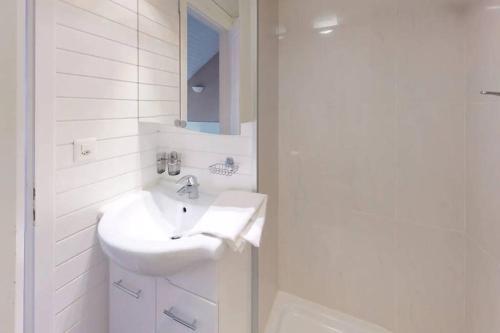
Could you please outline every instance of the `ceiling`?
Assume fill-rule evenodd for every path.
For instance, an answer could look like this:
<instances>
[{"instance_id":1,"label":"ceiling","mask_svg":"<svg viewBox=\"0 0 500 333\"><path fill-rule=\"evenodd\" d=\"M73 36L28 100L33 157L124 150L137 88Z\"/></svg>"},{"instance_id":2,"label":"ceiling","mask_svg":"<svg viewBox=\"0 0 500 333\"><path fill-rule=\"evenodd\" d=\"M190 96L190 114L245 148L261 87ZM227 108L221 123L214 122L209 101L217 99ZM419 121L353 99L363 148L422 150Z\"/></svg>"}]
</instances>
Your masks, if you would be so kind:
<instances>
[{"instance_id":1,"label":"ceiling","mask_svg":"<svg viewBox=\"0 0 500 333\"><path fill-rule=\"evenodd\" d=\"M188 60L187 58L188 66L188 79L191 79L194 74L200 69L214 56L219 52L219 33L209 25L202 21L195 16L188 14L188 34L187 38L188 44Z\"/></svg>"},{"instance_id":2,"label":"ceiling","mask_svg":"<svg viewBox=\"0 0 500 333\"><path fill-rule=\"evenodd\" d=\"M239 0L211 0L213 1L220 7L229 15L234 18L240 17L239 16Z\"/></svg>"}]
</instances>

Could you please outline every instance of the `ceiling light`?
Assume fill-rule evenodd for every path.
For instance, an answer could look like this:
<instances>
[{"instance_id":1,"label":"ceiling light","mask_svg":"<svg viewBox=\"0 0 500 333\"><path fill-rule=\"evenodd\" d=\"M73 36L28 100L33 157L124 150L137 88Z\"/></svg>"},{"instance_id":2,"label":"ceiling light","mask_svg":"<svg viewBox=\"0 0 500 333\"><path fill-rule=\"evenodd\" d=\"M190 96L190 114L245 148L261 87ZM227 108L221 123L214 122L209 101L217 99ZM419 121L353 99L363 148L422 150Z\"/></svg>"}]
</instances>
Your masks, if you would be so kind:
<instances>
[{"instance_id":1,"label":"ceiling light","mask_svg":"<svg viewBox=\"0 0 500 333\"><path fill-rule=\"evenodd\" d=\"M333 32L333 29L323 29L325 30L320 30L319 33L321 34L325 34L323 35L329 34Z\"/></svg>"},{"instance_id":2,"label":"ceiling light","mask_svg":"<svg viewBox=\"0 0 500 333\"><path fill-rule=\"evenodd\" d=\"M204 91L205 87L206 86L200 85L195 85L197 86L192 86L192 90L196 93L202 93Z\"/></svg>"}]
</instances>

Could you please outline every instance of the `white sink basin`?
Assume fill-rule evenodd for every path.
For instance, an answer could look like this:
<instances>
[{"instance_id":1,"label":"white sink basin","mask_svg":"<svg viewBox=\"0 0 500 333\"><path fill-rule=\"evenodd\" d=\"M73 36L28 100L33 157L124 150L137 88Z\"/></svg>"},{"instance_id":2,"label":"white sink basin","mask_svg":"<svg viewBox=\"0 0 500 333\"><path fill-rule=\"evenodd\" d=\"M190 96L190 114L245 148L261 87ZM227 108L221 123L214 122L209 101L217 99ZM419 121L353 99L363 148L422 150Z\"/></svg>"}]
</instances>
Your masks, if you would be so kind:
<instances>
[{"instance_id":1,"label":"white sink basin","mask_svg":"<svg viewBox=\"0 0 500 333\"><path fill-rule=\"evenodd\" d=\"M222 240L210 236L198 235L176 239L194 226L215 199L213 195L201 193L198 199L189 199L185 197L179 197L174 186L163 183L152 188L128 195L111 204L106 208L98 226L98 233L101 245L105 253L112 261L125 268L143 275L158 276L167 276L178 272L198 262L208 260L217 260L223 253L225 246Z\"/></svg>"}]
</instances>

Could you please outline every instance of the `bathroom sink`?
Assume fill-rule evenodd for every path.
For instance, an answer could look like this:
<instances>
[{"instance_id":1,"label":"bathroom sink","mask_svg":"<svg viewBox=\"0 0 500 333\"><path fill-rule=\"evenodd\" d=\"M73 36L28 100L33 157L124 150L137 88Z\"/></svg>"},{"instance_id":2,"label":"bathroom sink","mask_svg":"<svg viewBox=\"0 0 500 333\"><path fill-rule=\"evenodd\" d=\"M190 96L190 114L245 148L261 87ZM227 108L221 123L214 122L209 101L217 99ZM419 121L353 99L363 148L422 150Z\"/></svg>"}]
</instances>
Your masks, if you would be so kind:
<instances>
[{"instance_id":1,"label":"bathroom sink","mask_svg":"<svg viewBox=\"0 0 500 333\"><path fill-rule=\"evenodd\" d=\"M190 199L177 195L175 186L163 182L147 190L139 191L127 195L103 208L102 215L98 225L98 233L100 242L104 252L112 261L126 269L140 274L154 276L166 276L171 275L202 261L220 259L225 247L223 241L218 238L202 235L197 235L186 237L181 236L196 225L198 221L215 199L215 196L201 192L198 199Z\"/></svg>"}]
</instances>

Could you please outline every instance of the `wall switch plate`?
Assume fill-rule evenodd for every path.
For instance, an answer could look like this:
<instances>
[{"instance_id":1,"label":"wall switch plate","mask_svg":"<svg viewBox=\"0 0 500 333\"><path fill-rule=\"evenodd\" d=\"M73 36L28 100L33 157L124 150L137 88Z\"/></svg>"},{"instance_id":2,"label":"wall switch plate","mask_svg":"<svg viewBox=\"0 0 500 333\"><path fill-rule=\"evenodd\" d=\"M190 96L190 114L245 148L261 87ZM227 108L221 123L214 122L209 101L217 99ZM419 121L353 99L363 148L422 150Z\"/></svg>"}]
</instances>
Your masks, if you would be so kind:
<instances>
[{"instance_id":1,"label":"wall switch plate","mask_svg":"<svg viewBox=\"0 0 500 333\"><path fill-rule=\"evenodd\" d=\"M96 160L97 138L87 138L85 139L79 139L74 141L74 163L80 163L92 161Z\"/></svg>"}]
</instances>

